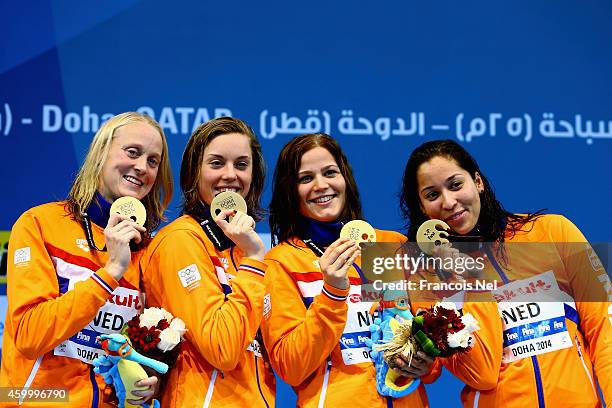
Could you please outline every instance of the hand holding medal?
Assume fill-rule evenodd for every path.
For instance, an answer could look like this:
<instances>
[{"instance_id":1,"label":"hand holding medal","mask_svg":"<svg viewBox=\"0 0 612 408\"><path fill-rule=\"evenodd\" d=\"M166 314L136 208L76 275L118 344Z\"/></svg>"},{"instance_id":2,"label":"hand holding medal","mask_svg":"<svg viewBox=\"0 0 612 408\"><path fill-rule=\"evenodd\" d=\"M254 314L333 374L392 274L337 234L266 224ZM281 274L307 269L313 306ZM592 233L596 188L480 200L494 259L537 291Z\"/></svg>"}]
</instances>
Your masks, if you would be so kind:
<instances>
[{"instance_id":1,"label":"hand holding medal","mask_svg":"<svg viewBox=\"0 0 612 408\"><path fill-rule=\"evenodd\" d=\"M104 231L107 250L109 255L108 260L105 266L106 270L117 280L121 278L125 272L131 260L131 254L130 243L132 240L137 244L141 243L143 235L147 232L144 226L146 219L146 210L144 206L138 199L126 196L115 200L111 206L109 221Z\"/></svg>"},{"instance_id":2,"label":"hand holding medal","mask_svg":"<svg viewBox=\"0 0 612 408\"><path fill-rule=\"evenodd\" d=\"M110 210L110 214L117 214L129 219L130 219L141 227L145 225L146 219L146 210L143 204L137 199L133 197L125 196L120 198L119 198L112 203Z\"/></svg>"},{"instance_id":3,"label":"hand holding medal","mask_svg":"<svg viewBox=\"0 0 612 408\"><path fill-rule=\"evenodd\" d=\"M246 202L242 196L232 191L224 191L214 197L210 205L211 216L215 219L220 216L223 211L230 211L233 213L227 217L227 222L230 223L234 217L234 213L239 211L245 214L247 213L247 206Z\"/></svg>"},{"instance_id":4,"label":"hand holding medal","mask_svg":"<svg viewBox=\"0 0 612 408\"><path fill-rule=\"evenodd\" d=\"M232 191L224 191L214 197L210 205L211 215L226 236L231 240L244 252L245 256L259 260L263 260L265 253L265 248L263 243L258 235L255 231L255 222L253 218L247 214L247 205L243 197L239 194Z\"/></svg>"},{"instance_id":5,"label":"hand holding medal","mask_svg":"<svg viewBox=\"0 0 612 408\"><path fill-rule=\"evenodd\" d=\"M365 221L361 220L354 220L345 224L342 229L340 233L340 237L349 239L353 241L358 245L362 243L372 243L376 242L376 233L373 227Z\"/></svg>"},{"instance_id":6,"label":"hand holding medal","mask_svg":"<svg viewBox=\"0 0 612 408\"><path fill-rule=\"evenodd\" d=\"M344 225L340 233L340 237L329 246L322 255L320 259L320 266L324 276L324 280L331 285L340 289L344 289L349 286L348 275L348 270L351 266L361 254L359 244L363 242L375 242L376 238L375 230L366 222L361 220L353 220Z\"/></svg>"},{"instance_id":7,"label":"hand holding medal","mask_svg":"<svg viewBox=\"0 0 612 408\"><path fill-rule=\"evenodd\" d=\"M453 236L449 234L450 228L448 224L443 221L435 219L431 219L423 223L417 231L417 243L420 249L428 255L436 257L442 258L445 272L453 273L459 280L463 279L462 276L466 271L473 277L479 276L482 271L477 268L466 268L466 265L476 265L475 260L470 256L460 252L457 248L454 248L448 238L459 236ZM448 279L448 275L444 279Z\"/></svg>"},{"instance_id":8,"label":"hand holding medal","mask_svg":"<svg viewBox=\"0 0 612 408\"><path fill-rule=\"evenodd\" d=\"M423 252L429 255L434 255L435 247L444 246L450 246L448 238L448 232L450 229L449 225L443 221L435 219L427 220L421 225L417 231L416 239L419 247Z\"/></svg>"}]
</instances>

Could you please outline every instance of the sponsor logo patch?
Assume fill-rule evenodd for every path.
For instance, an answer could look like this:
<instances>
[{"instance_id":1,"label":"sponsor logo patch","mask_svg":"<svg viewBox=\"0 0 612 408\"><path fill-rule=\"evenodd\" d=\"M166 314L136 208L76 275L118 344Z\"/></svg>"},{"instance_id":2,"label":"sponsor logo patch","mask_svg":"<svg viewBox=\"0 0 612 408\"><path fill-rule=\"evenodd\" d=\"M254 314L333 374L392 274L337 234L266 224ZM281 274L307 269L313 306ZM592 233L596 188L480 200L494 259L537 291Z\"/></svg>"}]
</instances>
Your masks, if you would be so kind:
<instances>
[{"instance_id":1,"label":"sponsor logo patch","mask_svg":"<svg viewBox=\"0 0 612 408\"><path fill-rule=\"evenodd\" d=\"M200 273L196 265L192 264L183 269L178 271L178 275L183 286L189 292L191 291L200 285L201 277Z\"/></svg>"},{"instance_id":2,"label":"sponsor logo patch","mask_svg":"<svg viewBox=\"0 0 612 408\"><path fill-rule=\"evenodd\" d=\"M269 293L264 296L263 303L263 315L264 319L268 320L270 316L272 304L271 306L271 297Z\"/></svg>"},{"instance_id":3,"label":"sponsor logo patch","mask_svg":"<svg viewBox=\"0 0 612 408\"><path fill-rule=\"evenodd\" d=\"M30 247L26 247L15 250L14 255L14 264L19 264L23 263L28 262L31 260L31 256Z\"/></svg>"}]
</instances>

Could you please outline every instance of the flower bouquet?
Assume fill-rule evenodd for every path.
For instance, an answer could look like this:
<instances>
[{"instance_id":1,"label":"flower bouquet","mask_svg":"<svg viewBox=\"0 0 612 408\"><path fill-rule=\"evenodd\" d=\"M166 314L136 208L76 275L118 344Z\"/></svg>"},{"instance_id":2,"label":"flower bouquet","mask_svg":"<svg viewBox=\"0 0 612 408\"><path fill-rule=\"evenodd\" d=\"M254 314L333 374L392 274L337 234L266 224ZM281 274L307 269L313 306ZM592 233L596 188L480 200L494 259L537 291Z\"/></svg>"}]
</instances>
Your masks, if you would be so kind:
<instances>
[{"instance_id":1,"label":"flower bouquet","mask_svg":"<svg viewBox=\"0 0 612 408\"><path fill-rule=\"evenodd\" d=\"M478 324L471 314L461 315L452 302L439 303L414 317L409 309L409 302L407 298L400 297L390 301L381 301L375 308L381 308L380 317L376 318L370 328L372 338L365 342L372 350L371 355L375 365L376 373L376 383L379 394L387 397L400 398L416 390L420 383L418 378L408 379L402 376L397 369L396 359L401 356L410 363L418 350L422 350L431 357L447 357L455 353L466 352L471 348L474 340L472 333L479 329Z\"/></svg>"},{"instance_id":2,"label":"flower bouquet","mask_svg":"<svg viewBox=\"0 0 612 408\"><path fill-rule=\"evenodd\" d=\"M144 390L134 385L139 381L150 377L142 366L151 368L161 374L165 374L174 363L180 350L177 346L181 341L186 329L183 321L174 317L162 308L148 308L140 315L135 316L122 328L121 333L105 334L98 338L102 347L108 354L97 358L93 361L94 371L102 376L107 384L113 384L119 403L119 408L135 407L127 401L136 398L131 391ZM158 407L159 403L154 400L151 406Z\"/></svg>"},{"instance_id":3,"label":"flower bouquet","mask_svg":"<svg viewBox=\"0 0 612 408\"><path fill-rule=\"evenodd\" d=\"M173 317L169 312L162 308L151 307L144 310L143 313L134 317L124 325L121 331L122 334L129 338L135 350L148 357L165 363L172 367L178 356L179 350L176 346L181 342L186 329L185 324L181 319Z\"/></svg>"},{"instance_id":4,"label":"flower bouquet","mask_svg":"<svg viewBox=\"0 0 612 408\"><path fill-rule=\"evenodd\" d=\"M469 313L465 314L458 310L453 302L438 302L427 310L418 314L410 320L406 320L398 325L393 338L386 342L375 346L377 351L384 351L383 357L392 368L396 358L400 355L410 360L420 348L431 357L448 357L454 354L467 352L472 348L474 340L473 332L479 329L478 321Z\"/></svg>"}]
</instances>

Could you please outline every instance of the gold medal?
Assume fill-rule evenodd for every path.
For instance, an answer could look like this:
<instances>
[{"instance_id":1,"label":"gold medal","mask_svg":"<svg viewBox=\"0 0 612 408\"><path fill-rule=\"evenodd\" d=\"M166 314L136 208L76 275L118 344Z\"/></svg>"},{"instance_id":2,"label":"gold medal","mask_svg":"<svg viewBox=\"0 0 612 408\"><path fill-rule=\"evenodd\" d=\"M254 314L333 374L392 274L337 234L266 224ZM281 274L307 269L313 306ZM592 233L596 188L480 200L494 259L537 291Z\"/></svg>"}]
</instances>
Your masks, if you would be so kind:
<instances>
[{"instance_id":1,"label":"gold medal","mask_svg":"<svg viewBox=\"0 0 612 408\"><path fill-rule=\"evenodd\" d=\"M447 231L450 229L449 225L443 221L435 219L431 219L424 222L418 229L416 237L417 243L420 249L427 254L431 255L433 253L433 249L437 246L445 245L449 243Z\"/></svg>"},{"instance_id":2,"label":"gold medal","mask_svg":"<svg viewBox=\"0 0 612 408\"><path fill-rule=\"evenodd\" d=\"M240 211L246 214L247 212L247 205L244 199L240 194L230 191L225 191L215 196L210 205L211 217L216 218L223 210L229 210ZM233 217L231 216L226 219L230 223Z\"/></svg>"},{"instance_id":3,"label":"gold medal","mask_svg":"<svg viewBox=\"0 0 612 408\"><path fill-rule=\"evenodd\" d=\"M346 238L350 239L354 241L358 244L365 243L372 243L376 242L376 233L374 229L371 225L366 222L362 220L353 220L344 225L340 233L340 238Z\"/></svg>"},{"instance_id":4,"label":"gold medal","mask_svg":"<svg viewBox=\"0 0 612 408\"><path fill-rule=\"evenodd\" d=\"M127 217L131 219L140 226L144 226L146 219L146 210L143 204L137 199L133 197L128 196L124 196L119 198L112 203L110 211L111 214L119 214L123 216Z\"/></svg>"}]
</instances>

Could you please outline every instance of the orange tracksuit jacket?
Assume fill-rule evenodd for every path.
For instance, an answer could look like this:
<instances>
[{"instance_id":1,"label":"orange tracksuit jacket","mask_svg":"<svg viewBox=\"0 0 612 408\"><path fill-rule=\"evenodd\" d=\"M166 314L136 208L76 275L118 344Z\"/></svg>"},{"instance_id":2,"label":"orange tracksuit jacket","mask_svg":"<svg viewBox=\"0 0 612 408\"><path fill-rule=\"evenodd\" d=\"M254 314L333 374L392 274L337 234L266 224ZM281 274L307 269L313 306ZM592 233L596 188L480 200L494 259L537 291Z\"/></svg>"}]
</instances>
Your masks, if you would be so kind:
<instances>
[{"instance_id":1,"label":"orange tracksuit jacket","mask_svg":"<svg viewBox=\"0 0 612 408\"><path fill-rule=\"evenodd\" d=\"M244 257L238 248L234 246L221 252L217 250L196 220L189 216L182 216L161 230L149 245L141 260L143 287L147 297L147 306L163 307L176 317L180 318L186 323L187 330L179 357L169 373L166 385L162 392L162 407L273 407L275 391L274 376L264 363L261 350L255 338L263 313L269 313L270 303L264 301L265 293L264 277L266 266L263 262ZM224 288L231 286L232 291L226 298Z\"/></svg>"},{"instance_id":2,"label":"orange tracksuit jacket","mask_svg":"<svg viewBox=\"0 0 612 408\"><path fill-rule=\"evenodd\" d=\"M269 279L272 310L262 321L262 332L272 365L280 377L294 388L298 397L298 407L336 407L340 406L363 407L387 407L387 399L379 395L376 389L374 364L368 359L363 340L369 336L369 326L371 322L369 311L371 303L361 297L361 279L354 265L349 271L350 289L341 290L324 283L317 256L300 239L293 239L291 244L284 242L271 249L266 256L268 266L267 275ZM427 407L428 402L424 386L420 385L418 389L404 398L392 401L393 406ZM399 233L376 230L377 242L403 242L406 238Z\"/></svg>"},{"instance_id":3,"label":"orange tracksuit jacket","mask_svg":"<svg viewBox=\"0 0 612 408\"><path fill-rule=\"evenodd\" d=\"M95 376L89 362L103 352L95 341L96 335L119 331L121 326L141 310L144 303L140 295L137 265L138 253L132 255L132 263L123 278L117 283L102 266L106 264L108 253L89 249L82 226L65 211L63 202L55 202L33 208L24 213L13 226L9 244L8 277L8 308L3 339L0 386L15 388L63 388L68 390L69 402L26 402L20 406L43 407L73 407L78 408L103 406L104 395L110 391L99 376ZM104 242L103 228L91 223L93 238L99 248ZM17 402L0 403L2 407L17 406Z\"/></svg>"},{"instance_id":4,"label":"orange tracksuit jacket","mask_svg":"<svg viewBox=\"0 0 612 408\"><path fill-rule=\"evenodd\" d=\"M525 293L547 287L546 272L552 271L561 291L567 295L563 302L551 302L518 306L520 310L509 302L500 302L500 307L506 308L501 320L499 311L490 308L490 303L476 305L481 311L476 313L481 327L502 325L499 333L492 333L490 329L477 332L489 353L471 353L442 360L446 367L467 384L460 397L466 407L541 407L601 407L596 389L594 372L596 372L607 406L612 406L612 313L610 280L596 255L578 228L563 216L546 215L527 225L513 237L507 236L507 263L505 267L495 254L488 252L489 261L484 270L486 279L500 281L495 300L508 300L521 291ZM561 349L546 351L553 343L547 340L551 336L544 336L530 347L516 344L521 329L512 328L515 319L526 318L543 310L560 307L557 319L549 316L550 322L561 331L554 336L564 336L566 340ZM500 366L497 381L492 384L488 374L483 377L480 373L490 373L490 368L495 365L490 350L503 349L497 357ZM485 317L487 307L491 313ZM513 283L518 286L501 286Z\"/></svg>"}]
</instances>

